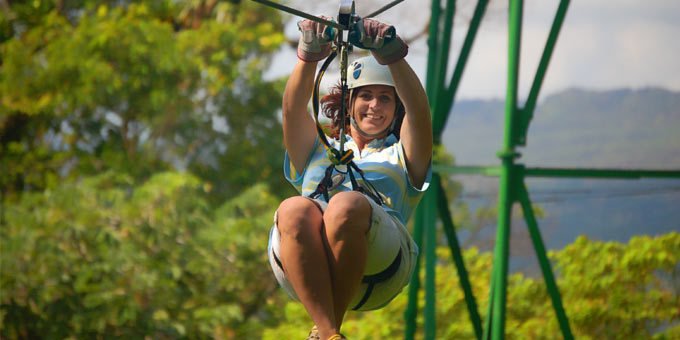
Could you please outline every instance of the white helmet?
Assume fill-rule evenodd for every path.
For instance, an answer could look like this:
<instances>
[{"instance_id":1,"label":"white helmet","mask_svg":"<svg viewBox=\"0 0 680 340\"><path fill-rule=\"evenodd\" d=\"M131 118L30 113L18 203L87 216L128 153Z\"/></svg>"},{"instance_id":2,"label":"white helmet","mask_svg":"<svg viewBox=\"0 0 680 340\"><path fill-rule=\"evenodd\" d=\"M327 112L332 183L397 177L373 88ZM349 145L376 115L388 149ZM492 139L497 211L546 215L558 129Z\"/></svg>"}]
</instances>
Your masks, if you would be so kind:
<instances>
[{"instance_id":1,"label":"white helmet","mask_svg":"<svg viewBox=\"0 0 680 340\"><path fill-rule=\"evenodd\" d=\"M368 85L386 85L395 87L394 81L388 66L379 64L372 56L366 56L358 59L351 63L348 69L348 77L347 81L348 89L352 89Z\"/></svg>"},{"instance_id":2,"label":"white helmet","mask_svg":"<svg viewBox=\"0 0 680 340\"><path fill-rule=\"evenodd\" d=\"M366 56L358 59L351 63L348 69L348 76L347 84L350 91L350 98L353 98L354 89L360 87L370 85L385 85L390 86L396 89L395 84L388 66L379 64L372 56ZM383 131L374 134L370 134L362 130L358 125L353 115L350 115L350 120L353 127L362 135L369 138L376 138L383 135L387 132L388 134L393 131L397 122L397 117L396 112L399 109L400 101L397 100L397 106L395 110L395 115L390 125ZM351 100L352 104L353 106L353 100Z\"/></svg>"}]
</instances>

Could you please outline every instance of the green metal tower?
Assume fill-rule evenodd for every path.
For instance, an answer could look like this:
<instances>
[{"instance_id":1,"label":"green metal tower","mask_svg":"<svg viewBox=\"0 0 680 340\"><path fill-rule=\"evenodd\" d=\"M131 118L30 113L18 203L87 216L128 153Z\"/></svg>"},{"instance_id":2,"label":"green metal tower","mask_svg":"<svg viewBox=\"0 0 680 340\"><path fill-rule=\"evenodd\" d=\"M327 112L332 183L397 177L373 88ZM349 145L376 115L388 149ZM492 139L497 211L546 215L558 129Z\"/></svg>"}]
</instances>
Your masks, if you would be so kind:
<instances>
[{"instance_id":1,"label":"green metal tower","mask_svg":"<svg viewBox=\"0 0 680 340\"><path fill-rule=\"evenodd\" d=\"M409 298L406 316L405 339L413 339L416 331L416 317L418 310L418 291L422 288L419 276L423 256L425 267L424 339L436 339L436 299L435 278L437 237L436 230L438 218L442 224L465 297L469 316L477 339L504 339L510 228L513 204L520 204L548 291L564 338L573 339L569 323L535 217L525 182L526 177L610 178L627 179L652 178L680 178L680 170L567 169L563 168L527 168L517 160L522 156L515 150L519 146L525 146L527 133L552 53L571 0L560 0L530 91L523 107L518 104L518 80L523 9L523 0L509 0L508 23L508 66L503 147L497 154L501 165L489 167L432 165L434 170L430 187L415 213L413 236L422 252L416 264L415 273L409 286ZM498 218L487 317L483 325L469 280L447 200L441 182L441 176L451 174L475 174L499 177ZM426 87L432 114L435 145L441 145L441 136L450 111L475 38L488 4L488 0L478 1L452 75L447 83L446 78L449 67L450 43L457 0L432 0L428 44L429 48L426 81ZM252 0L283 11L345 30L347 27L268 0ZM395 0L365 17L374 17L404 0ZM352 0L341 0L343 4Z\"/></svg>"},{"instance_id":2,"label":"green metal tower","mask_svg":"<svg viewBox=\"0 0 680 340\"><path fill-rule=\"evenodd\" d=\"M419 274L423 257L425 277L424 339L436 339L435 297L436 229L438 217L442 224L465 297L469 314L477 339L504 339L509 248L512 207L516 202L520 204L562 334L565 339L574 339L532 207L525 181L526 177L612 178L627 179L652 178L680 178L680 171L646 170L527 168L519 161L521 155L516 151L516 147L526 145L527 132L552 53L569 5L569 0L560 1L528 96L523 107L518 104L518 77L523 9L523 0L509 0L508 23L508 66L503 147L498 153L501 165L492 167L468 166L464 167L433 165L434 171L430 188L425 195L414 216L414 239L422 251L415 271ZM465 266L449 208L441 183L441 176L451 174L476 174L499 177L498 215L493 264L489 293L490 298L484 326L481 319ZM479 0L450 80L446 81L450 51L451 34L456 7L456 0L432 0L428 44L429 48L426 87L432 112L435 144L441 144L441 136L476 35L489 0ZM418 275L414 275L410 285L408 306L405 314L406 322L405 339L413 339L416 331L417 295L422 286Z\"/></svg>"}]
</instances>

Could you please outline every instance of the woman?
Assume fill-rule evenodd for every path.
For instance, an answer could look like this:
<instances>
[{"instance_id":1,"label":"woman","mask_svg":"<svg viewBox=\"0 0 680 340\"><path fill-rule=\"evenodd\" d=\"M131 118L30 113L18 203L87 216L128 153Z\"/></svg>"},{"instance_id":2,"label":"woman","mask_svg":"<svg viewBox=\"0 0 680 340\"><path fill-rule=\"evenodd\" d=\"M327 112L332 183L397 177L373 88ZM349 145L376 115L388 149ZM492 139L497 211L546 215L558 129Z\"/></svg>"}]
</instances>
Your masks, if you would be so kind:
<instances>
[{"instance_id":1,"label":"woman","mask_svg":"<svg viewBox=\"0 0 680 340\"><path fill-rule=\"evenodd\" d=\"M409 48L395 33L394 28L375 20L367 19L358 22L349 42L358 47L369 49L373 55L352 62L347 73L350 92L345 121L341 121L339 111L342 98L338 86L321 100L324 112L332 121L335 135L343 124L347 134L344 147L354 150L354 163L364 171L366 179L379 193L380 199L353 190L349 179L339 172L334 175L334 187L329 189L329 200L308 197L316 188L330 162L317 134L314 120L307 109L312 93L317 63L330 54L332 33L322 24L306 20L299 23L301 35L298 51L298 61L287 83L283 98L283 128L286 151L284 170L286 177L302 194L283 201L278 208L270 237L269 255L270 263L281 286L293 297L301 301L315 324L309 339L343 339L340 330L346 310L369 310L383 307L397 295L410 279L418 250L404 226L427 186L431 174L432 130L427 97L416 74L404 59ZM331 140L336 149L340 144L338 140Z\"/></svg>"}]
</instances>

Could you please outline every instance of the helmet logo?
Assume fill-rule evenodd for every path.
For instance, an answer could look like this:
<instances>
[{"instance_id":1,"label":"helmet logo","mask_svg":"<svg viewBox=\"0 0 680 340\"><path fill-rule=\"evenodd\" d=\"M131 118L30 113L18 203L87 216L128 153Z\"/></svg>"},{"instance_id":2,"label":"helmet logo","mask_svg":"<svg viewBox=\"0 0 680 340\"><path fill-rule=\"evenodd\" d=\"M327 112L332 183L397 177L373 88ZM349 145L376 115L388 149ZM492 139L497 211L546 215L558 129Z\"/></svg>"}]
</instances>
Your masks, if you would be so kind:
<instances>
[{"instance_id":1,"label":"helmet logo","mask_svg":"<svg viewBox=\"0 0 680 340\"><path fill-rule=\"evenodd\" d=\"M359 78L363 67L363 64L359 62L357 62L356 61L355 66L353 73L353 76L355 80Z\"/></svg>"}]
</instances>

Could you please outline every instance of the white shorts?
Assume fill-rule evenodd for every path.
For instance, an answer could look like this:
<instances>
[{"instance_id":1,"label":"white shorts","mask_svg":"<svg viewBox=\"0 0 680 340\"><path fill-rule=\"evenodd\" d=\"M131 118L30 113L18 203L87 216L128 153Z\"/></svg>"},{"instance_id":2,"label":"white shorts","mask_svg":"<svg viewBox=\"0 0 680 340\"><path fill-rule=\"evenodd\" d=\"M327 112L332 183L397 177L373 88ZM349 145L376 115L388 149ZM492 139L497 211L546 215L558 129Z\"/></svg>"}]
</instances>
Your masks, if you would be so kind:
<instances>
[{"instance_id":1,"label":"white shorts","mask_svg":"<svg viewBox=\"0 0 680 340\"><path fill-rule=\"evenodd\" d=\"M408 284L413 273L418 253L418 248L405 227L397 218L389 214L380 206L367 196L372 208L371 224L368 234L368 248L367 261L361 286L350 304L350 309L364 311L378 309L388 304ZM274 218L274 225L271 229L270 233L268 251L269 261L276 278L283 289L295 300L299 300L294 290L288 281L279 259L280 235L276 226L277 220L275 213ZM323 212L327 207L327 203L321 200L314 199Z\"/></svg>"}]
</instances>

